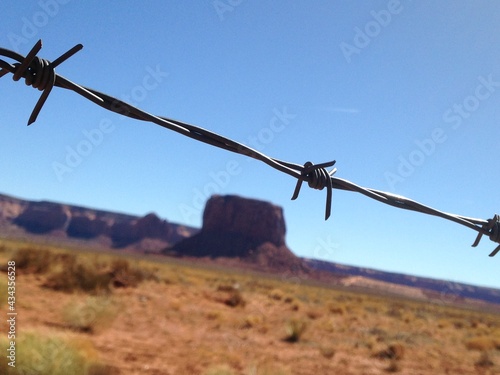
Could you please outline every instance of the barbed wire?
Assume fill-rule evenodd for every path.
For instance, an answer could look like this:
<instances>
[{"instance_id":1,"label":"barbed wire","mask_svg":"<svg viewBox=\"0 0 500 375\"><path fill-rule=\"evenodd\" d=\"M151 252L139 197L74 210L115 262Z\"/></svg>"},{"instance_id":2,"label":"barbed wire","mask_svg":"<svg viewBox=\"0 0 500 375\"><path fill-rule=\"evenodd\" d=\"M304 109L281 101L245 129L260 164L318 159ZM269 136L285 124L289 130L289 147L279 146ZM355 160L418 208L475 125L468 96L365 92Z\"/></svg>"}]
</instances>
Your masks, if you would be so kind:
<instances>
[{"instance_id":1,"label":"barbed wire","mask_svg":"<svg viewBox=\"0 0 500 375\"><path fill-rule=\"evenodd\" d=\"M12 64L0 59L0 78L9 73L13 74L14 81L19 81L22 77L27 85L43 91L29 118L28 125L34 123L50 93L54 86L73 91L103 108L110 111L133 119L150 122L204 143L261 161L281 172L290 175L298 180L291 200L297 199L303 182L307 182L309 187L320 190L327 188L325 215L325 221L331 215L332 193L333 189L345 190L359 193L383 203L399 208L418 212L443 218L465 226L478 232L477 237L472 246L476 247L484 234L496 243L500 243L500 216L495 214L492 219L482 220L444 212L430 207L404 197L387 192L359 186L349 181L334 176L336 167L329 171L325 168L333 167L336 162L332 161L318 164L314 164L308 161L303 165L288 162L273 158L243 144L194 125L177 120L151 114L116 98L90 88L79 85L63 77L55 72L55 68L83 48L80 43L52 62L36 56L43 46L40 39L26 56L4 48L0 48L0 55L16 61ZM492 257L500 251L500 245L488 255Z\"/></svg>"}]
</instances>

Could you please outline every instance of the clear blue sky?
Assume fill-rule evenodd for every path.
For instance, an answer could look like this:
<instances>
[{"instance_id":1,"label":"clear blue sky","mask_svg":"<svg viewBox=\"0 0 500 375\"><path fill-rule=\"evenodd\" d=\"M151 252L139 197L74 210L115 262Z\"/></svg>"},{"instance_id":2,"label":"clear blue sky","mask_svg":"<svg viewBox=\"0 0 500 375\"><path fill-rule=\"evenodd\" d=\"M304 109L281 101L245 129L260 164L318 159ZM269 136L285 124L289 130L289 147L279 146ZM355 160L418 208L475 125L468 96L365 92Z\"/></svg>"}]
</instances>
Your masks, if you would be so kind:
<instances>
[{"instance_id":1,"label":"clear blue sky","mask_svg":"<svg viewBox=\"0 0 500 375\"><path fill-rule=\"evenodd\" d=\"M485 219L500 211L498 152L500 133L500 4L493 1L244 1L232 0L119 2L51 0L17 2L3 1L0 16L0 46L26 54L40 37L44 43L40 56L52 60L79 42L85 48L58 68L58 73L73 81L124 99L152 113L190 122L255 147L273 157L297 163L337 160L337 176L367 187L394 192L445 211ZM476 232L445 220L386 206L355 193L334 191L332 217L326 223L323 219L326 192L303 188L298 201L290 200L296 181L260 162L210 147L154 125L119 117L66 90L54 89L34 126L25 125L40 92L12 80L10 74L0 81L2 96L0 127L0 192L30 199L45 199L142 215L152 211L171 221L201 227L202 207L211 193L233 194L270 201L284 208L288 245L298 255L379 269L500 287L499 259L486 256L497 246L485 237L477 249L471 248Z\"/></svg>"}]
</instances>

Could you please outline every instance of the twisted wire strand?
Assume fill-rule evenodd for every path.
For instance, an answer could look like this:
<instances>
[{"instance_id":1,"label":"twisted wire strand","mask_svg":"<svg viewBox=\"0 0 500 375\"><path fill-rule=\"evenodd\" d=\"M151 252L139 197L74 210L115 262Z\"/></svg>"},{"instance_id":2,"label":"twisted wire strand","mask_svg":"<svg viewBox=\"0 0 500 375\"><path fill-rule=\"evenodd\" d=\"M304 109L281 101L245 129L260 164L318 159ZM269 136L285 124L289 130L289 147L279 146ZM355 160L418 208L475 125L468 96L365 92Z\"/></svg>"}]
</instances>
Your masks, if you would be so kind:
<instances>
[{"instance_id":1,"label":"twisted wire strand","mask_svg":"<svg viewBox=\"0 0 500 375\"><path fill-rule=\"evenodd\" d=\"M482 236L487 235L492 241L500 243L500 216L496 215L492 219L484 220L443 212L404 197L390 193L374 189L362 187L344 179L333 177L336 167L329 172L325 169L334 165L335 161L318 164L307 162L303 165L283 161L266 155L243 144L197 126L177 120L151 114L116 98L87 87L79 85L56 73L55 68L84 47L80 43L52 62L36 56L43 44L40 39L28 54L24 56L8 49L0 48L0 55L18 61L12 64L0 59L0 78L9 73L13 73L13 79L17 81L24 78L26 84L43 92L32 112L27 124L29 125L36 121L37 117L54 86L73 91L99 106L110 111L133 119L150 122L206 144L261 161L273 168L297 179L297 183L291 200L295 200L298 196L303 182L307 182L309 187L319 190L327 189L325 221L331 216L332 190L337 189L356 192L383 203L399 208L422 213L443 218L465 226L478 232L478 236L472 246L477 246ZM500 245L489 255L494 257L500 250Z\"/></svg>"}]
</instances>

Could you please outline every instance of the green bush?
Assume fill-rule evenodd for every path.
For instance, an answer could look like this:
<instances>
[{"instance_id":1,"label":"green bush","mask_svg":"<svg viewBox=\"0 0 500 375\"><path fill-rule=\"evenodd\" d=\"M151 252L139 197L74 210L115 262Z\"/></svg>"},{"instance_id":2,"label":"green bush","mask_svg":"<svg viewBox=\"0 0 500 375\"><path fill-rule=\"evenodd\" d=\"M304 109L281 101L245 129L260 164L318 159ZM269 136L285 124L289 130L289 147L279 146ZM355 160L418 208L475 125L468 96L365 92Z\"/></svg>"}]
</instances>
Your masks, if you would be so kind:
<instances>
[{"instance_id":1,"label":"green bush","mask_svg":"<svg viewBox=\"0 0 500 375\"><path fill-rule=\"evenodd\" d=\"M96 353L90 342L79 343L71 341L59 336L46 337L41 332L28 332L21 336L16 343L16 356L15 367L9 366L9 359L4 355L0 356L0 373L6 375L66 375L70 374L75 375L91 375L97 369L103 367L102 363L98 362ZM0 338L0 347L3 353L8 352L9 344L7 338Z\"/></svg>"}]
</instances>

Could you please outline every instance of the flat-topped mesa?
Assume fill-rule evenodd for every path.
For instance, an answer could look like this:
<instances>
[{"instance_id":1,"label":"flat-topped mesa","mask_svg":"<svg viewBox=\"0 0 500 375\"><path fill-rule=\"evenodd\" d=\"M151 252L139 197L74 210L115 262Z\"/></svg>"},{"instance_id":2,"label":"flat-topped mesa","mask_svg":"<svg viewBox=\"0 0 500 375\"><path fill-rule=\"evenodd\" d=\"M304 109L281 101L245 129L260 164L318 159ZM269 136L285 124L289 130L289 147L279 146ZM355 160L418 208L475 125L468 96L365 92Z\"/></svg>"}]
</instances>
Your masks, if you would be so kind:
<instances>
[{"instance_id":1,"label":"flat-topped mesa","mask_svg":"<svg viewBox=\"0 0 500 375\"><path fill-rule=\"evenodd\" d=\"M258 245L267 242L269 242L276 246L284 246L286 229L282 208L267 202L251 199L244 198L232 195L224 196L214 195L207 201L203 216L203 223L202 232L209 233L225 233L244 236L249 238L253 244Z\"/></svg>"},{"instance_id":2,"label":"flat-topped mesa","mask_svg":"<svg viewBox=\"0 0 500 375\"><path fill-rule=\"evenodd\" d=\"M165 250L165 254L193 257L208 257L216 259L237 260L245 262L246 266L266 271L292 272L297 275L308 273L310 269L286 246L285 239L286 227L282 208L267 202L235 196L222 196L214 195L207 201L203 216L203 227L199 233L178 243L173 247Z\"/></svg>"}]
</instances>

